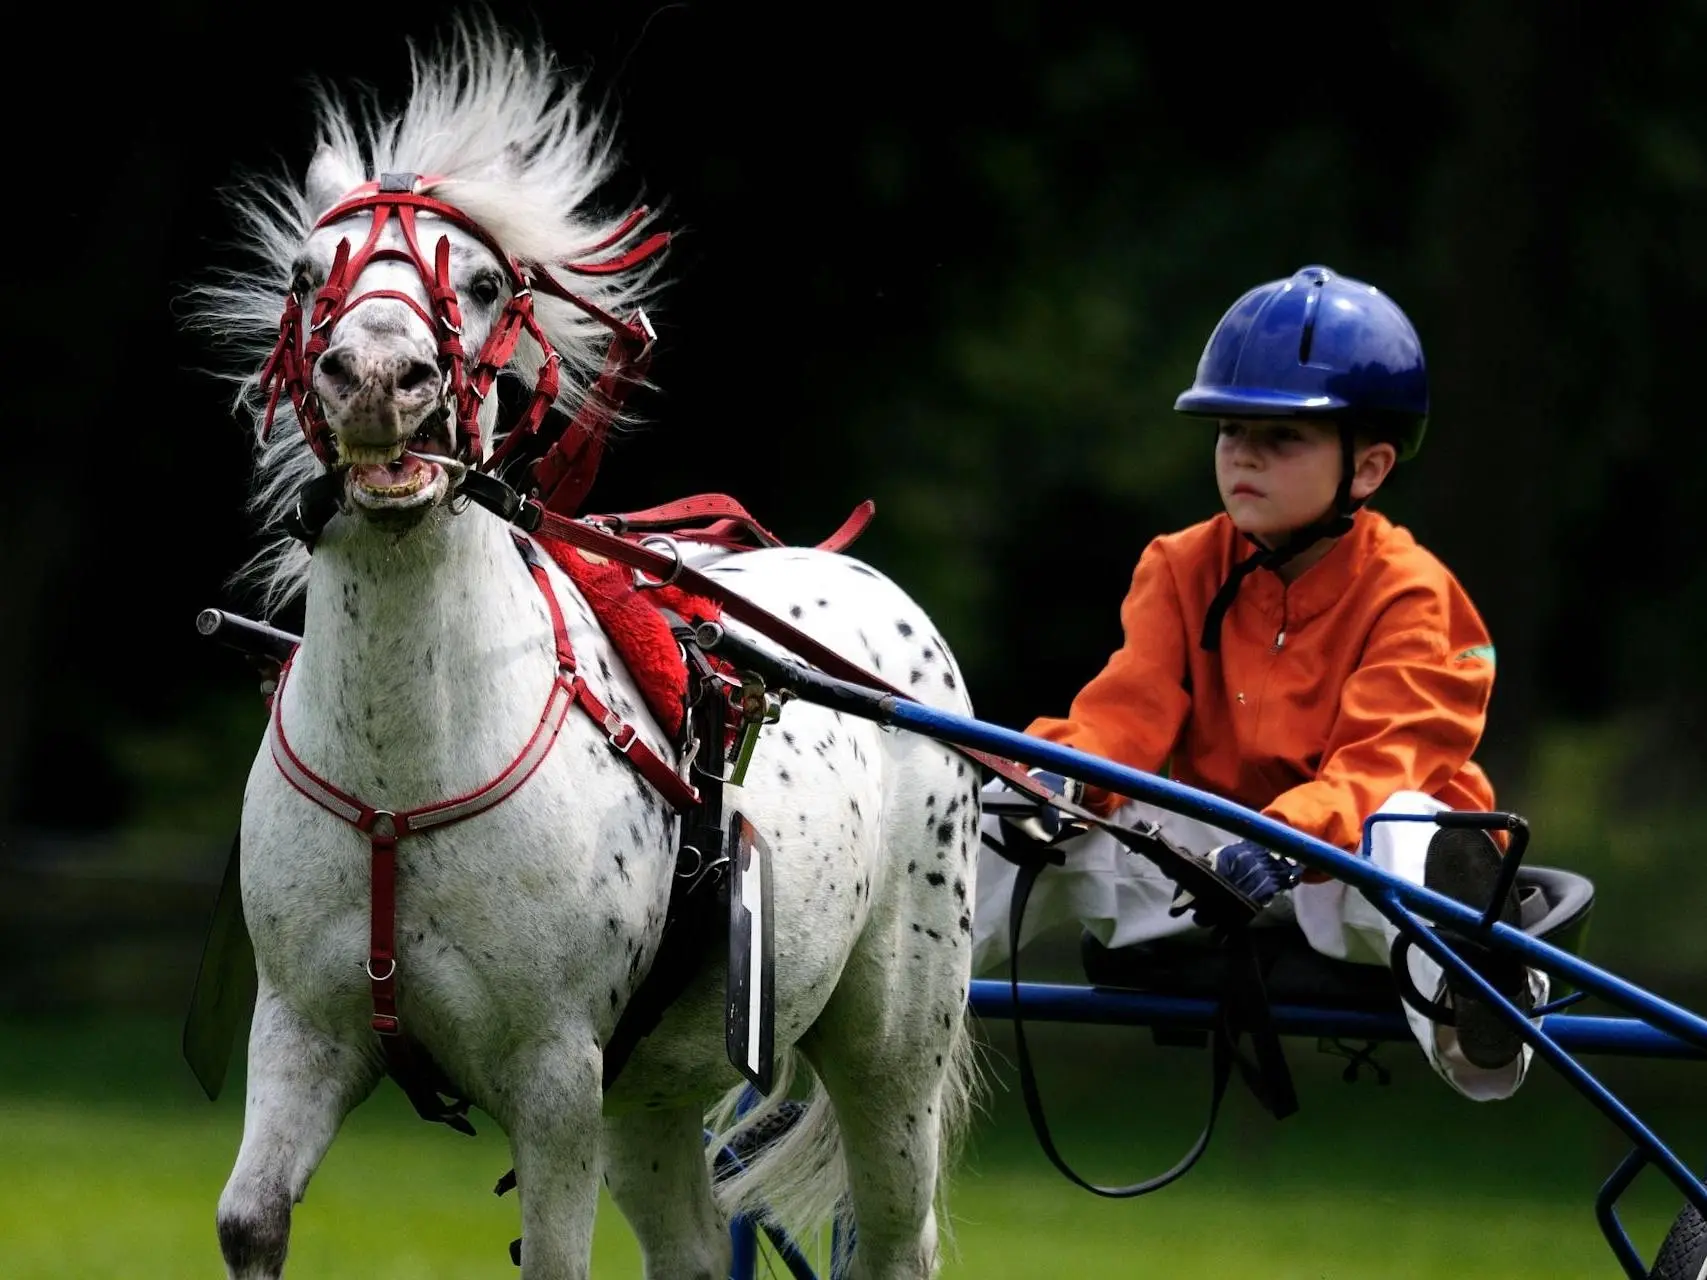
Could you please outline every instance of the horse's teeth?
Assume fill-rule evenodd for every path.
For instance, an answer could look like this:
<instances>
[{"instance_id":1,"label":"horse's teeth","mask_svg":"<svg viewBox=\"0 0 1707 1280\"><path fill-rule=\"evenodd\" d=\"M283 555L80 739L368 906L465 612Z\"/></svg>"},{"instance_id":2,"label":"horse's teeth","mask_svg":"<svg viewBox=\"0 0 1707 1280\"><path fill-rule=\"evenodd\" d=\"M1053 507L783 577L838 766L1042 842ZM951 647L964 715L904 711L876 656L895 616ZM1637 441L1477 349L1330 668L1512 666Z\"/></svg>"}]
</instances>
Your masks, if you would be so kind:
<instances>
[{"instance_id":1,"label":"horse's teeth","mask_svg":"<svg viewBox=\"0 0 1707 1280\"><path fill-rule=\"evenodd\" d=\"M363 446L349 445L339 442L338 447L339 462L350 465L385 464L395 462L401 458L403 451L401 444L391 447Z\"/></svg>"}]
</instances>

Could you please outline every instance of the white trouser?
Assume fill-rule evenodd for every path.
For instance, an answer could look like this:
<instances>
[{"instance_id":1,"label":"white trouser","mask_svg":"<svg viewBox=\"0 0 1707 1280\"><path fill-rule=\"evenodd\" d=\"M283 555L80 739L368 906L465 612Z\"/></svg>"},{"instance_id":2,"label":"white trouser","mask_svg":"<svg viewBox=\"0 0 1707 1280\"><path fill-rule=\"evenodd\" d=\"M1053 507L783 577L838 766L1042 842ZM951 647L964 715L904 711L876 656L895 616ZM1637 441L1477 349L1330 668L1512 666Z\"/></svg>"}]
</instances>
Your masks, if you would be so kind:
<instances>
[{"instance_id":1,"label":"white trouser","mask_svg":"<svg viewBox=\"0 0 1707 1280\"><path fill-rule=\"evenodd\" d=\"M1046 868L1034 883L1023 922L1021 946L1053 927L1074 919L1104 947L1113 948L1199 931L1188 912L1173 917L1167 913L1179 887L1148 859L1133 853L1108 833L1095 829L1057 845L1066 862ZM1256 926L1283 925L1294 918L1314 950L1338 960L1385 966L1398 930L1356 890L1339 881L1303 883L1275 898L1257 919ZM1534 1050L1525 1044L1515 1062L1497 1069L1478 1068L1462 1057L1455 1029L1439 1026L1405 1003L1408 1024L1432 1067L1459 1092L1478 1102L1511 1097L1525 1078ZM973 934L973 973L984 974L1007 961L1011 899L1017 867L986 845L980 853ZM1437 828L1430 822L1393 821L1375 823L1370 838L1372 862L1379 868L1421 886L1428 843ZM1240 838L1209 824L1131 800L1112 816L1116 824L1155 823L1173 846L1199 855ZM1450 1006L1441 967L1413 945L1406 960L1418 990ZM1437 799L1417 792L1401 791L1389 798L1381 812L1432 813L1445 808ZM1537 1006L1545 1002L1549 984L1544 972L1529 970L1530 987ZM1000 843L999 820L986 814L983 834Z\"/></svg>"}]
</instances>

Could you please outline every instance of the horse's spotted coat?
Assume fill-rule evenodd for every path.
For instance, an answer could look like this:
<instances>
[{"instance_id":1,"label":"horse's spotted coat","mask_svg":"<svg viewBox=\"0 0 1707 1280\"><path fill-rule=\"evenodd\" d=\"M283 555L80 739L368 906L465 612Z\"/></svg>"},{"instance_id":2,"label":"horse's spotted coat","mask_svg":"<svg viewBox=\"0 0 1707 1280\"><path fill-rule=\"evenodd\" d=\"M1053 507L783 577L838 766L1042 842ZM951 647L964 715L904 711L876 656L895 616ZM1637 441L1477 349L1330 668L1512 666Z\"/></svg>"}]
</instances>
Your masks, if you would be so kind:
<instances>
[{"instance_id":1,"label":"horse's spotted coat","mask_svg":"<svg viewBox=\"0 0 1707 1280\"><path fill-rule=\"evenodd\" d=\"M772 849L780 1099L797 1069L817 1076L806 1117L743 1178L712 1187L703 1128L731 1119L738 1080L724 1053L723 961L715 953L603 1097L601 1048L657 951L675 865L676 816L586 714L573 708L537 771L501 804L461 823L410 835L398 845L398 996L403 1026L510 1137L523 1223L523 1280L586 1280L601 1175L642 1243L648 1280L728 1274L727 1215L764 1205L796 1228L850 1200L857 1218L856 1276L922 1280L934 1270L941 1143L965 1112L970 1081L964 998L971 965L965 913L977 842L977 772L936 743L794 701L763 734L745 784L729 793ZM304 641L277 701L284 729L309 769L367 803L401 812L468 793L502 773L534 729L556 673L549 615L507 527L479 507L456 511L442 500L405 518L369 519L353 506L331 520L313 550L276 544L258 566L274 602L306 586ZM232 1278L277 1280L292 1210L347 1114L381 1075L366 975L371 847L364 836L290 787L263 746L250 773L242 819L244 907L259 972L243 1142L218 1207L218 1239ZM401 116L369 132L334 102L321 118L323 146L301 187L254 194L242 209L263 258L252 278L208 290L203 323L254 347L242 401L262 416L254 379L278 331L280 281L302 274L316 290L353 225L310 228L347 191L383 171L452 177L442 192L500 242L547 262L571 261L614 230L578 207L605 175L606 151L549 64L483 26L418 62L415 95ZM785 548L694 560L733 588L934 707L970 711L951 653L919 606L869 564L815 550ZM399 368L437 358L437 337L400 302L382 297L351 309L326 332L361 369ZM584 678L658 752L664 735L574 587L544 556ZM286 408L258 450L256 511L275 525L317 467ZM478 238L427 218L423 250L447 237L466 350L478 352L498 310L467 291L495 262ZM573 307L539 295L535 312L570 373L598 368L607 334ZM365 384L357 395L322 398L339 439L396 428L395 449L421 424ZM600 307L622 315L646 294L644 273L622 271L576 281ZM350 287L427 295L411 265L381 259ZM576 378L568 377L559 408L575 408Z\"/></svg>"}]
</instances>

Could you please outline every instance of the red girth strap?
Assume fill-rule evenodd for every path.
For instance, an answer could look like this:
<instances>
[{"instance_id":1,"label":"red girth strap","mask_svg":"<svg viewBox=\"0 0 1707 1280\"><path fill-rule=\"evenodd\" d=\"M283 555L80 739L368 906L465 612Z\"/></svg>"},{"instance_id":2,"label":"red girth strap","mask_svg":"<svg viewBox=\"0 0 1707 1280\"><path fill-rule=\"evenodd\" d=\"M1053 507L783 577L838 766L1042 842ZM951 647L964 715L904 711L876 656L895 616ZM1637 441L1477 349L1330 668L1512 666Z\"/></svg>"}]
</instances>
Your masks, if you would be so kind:
<instances>
[{"instance_id":1,"label":"red girth strap","mask_svg":"<svg viewBox=\"0 0 1707 1280\"><path fill-rule=\"evenodd\" d=\"M458 822L495 807L524 784L549 753L572 704L578 704L607 733L612 749L626 756L667 801L680 811L698 803L700 794L636 736L636 730L604 706L578 672L564 617L540 557L529 540L517 534L515 540L545 600L552 623L558 670L537 726L519 753L496 777L465 795L403 811L383 810L347 793L310 769L293 751L282 725L283 692L294 657L283 664L272 700L268 737L274 762L288 783L317 805L356 827L369 838L371 857L370 946L366 969L371 985L372 1028L383 1037L400 1036L402 1029L396 1001L397 951L395 941L397 846L401 840L426 830Z\"/></svg>"}]
</instances>

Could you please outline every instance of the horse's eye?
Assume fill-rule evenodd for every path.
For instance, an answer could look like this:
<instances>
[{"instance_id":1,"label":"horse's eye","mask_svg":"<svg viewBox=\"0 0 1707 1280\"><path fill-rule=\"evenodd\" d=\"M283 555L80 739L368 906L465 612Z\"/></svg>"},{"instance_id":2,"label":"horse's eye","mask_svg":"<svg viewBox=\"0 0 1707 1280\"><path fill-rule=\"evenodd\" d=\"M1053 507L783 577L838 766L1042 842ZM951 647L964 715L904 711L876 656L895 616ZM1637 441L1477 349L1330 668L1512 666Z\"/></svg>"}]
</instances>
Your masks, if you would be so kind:
<instances>
[{"instance_id":1,"label":"horse's eye","mask_svg":"<svg viewBox=\"0 0 1707 1280\"><path fill-rule=\"evenodd\" d=\"M503 278L497 272L483 271L474 277L467 289L469 300L481 306L490 306L495 303L503 290L504 283Z\"/></svg>"},{"instance_id":2,"label":"horse's eye","mask_svg":"<svg viewBox=\"0 0 1707 1280\"><path fill-rule=\"evenodd\" d=\"M307 263L298 263L293 266L289 288L290 293L300 298L304 298L315 289L315 283L313 275Z\"/></svg>"}]
</instances>

